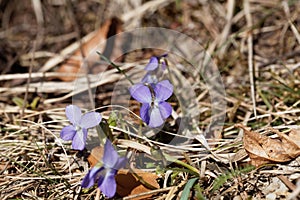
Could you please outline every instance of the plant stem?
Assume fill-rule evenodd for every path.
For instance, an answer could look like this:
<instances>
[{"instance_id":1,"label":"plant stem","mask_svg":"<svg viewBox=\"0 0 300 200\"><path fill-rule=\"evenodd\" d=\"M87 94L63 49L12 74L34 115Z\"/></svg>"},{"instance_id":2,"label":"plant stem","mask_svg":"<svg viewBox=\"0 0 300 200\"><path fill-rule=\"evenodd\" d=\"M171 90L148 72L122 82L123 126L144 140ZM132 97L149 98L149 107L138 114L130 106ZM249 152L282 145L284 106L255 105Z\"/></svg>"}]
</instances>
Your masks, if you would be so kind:
<instances>
[{"instance_id":1,"label":"plant stem","mask_svg":"<svg viewBox=\"0 0 300 200\"><path fill-rule=\"evenodd\" d=\"M132 81L127 75L120 67L120 66L117 65L110 60L102 54L101 53L97 51L97 53L101 58L102 59L117 69L119 73L122 73L129 82L133 85L135 84L132 82Z\"/></svg>"},{"instance_id":2,"label":"plant stem","mask_svg":"<svg viewBox=\"0 0 300 200\"><path fill-rule=\"evenodd\" d=\"M173 157L169 155L164 153L164 155L167 160L168 161L173 162L186 168L190 170L196 174L200 174L199 170L192 166Z\"/></svg>"}]
</instances>

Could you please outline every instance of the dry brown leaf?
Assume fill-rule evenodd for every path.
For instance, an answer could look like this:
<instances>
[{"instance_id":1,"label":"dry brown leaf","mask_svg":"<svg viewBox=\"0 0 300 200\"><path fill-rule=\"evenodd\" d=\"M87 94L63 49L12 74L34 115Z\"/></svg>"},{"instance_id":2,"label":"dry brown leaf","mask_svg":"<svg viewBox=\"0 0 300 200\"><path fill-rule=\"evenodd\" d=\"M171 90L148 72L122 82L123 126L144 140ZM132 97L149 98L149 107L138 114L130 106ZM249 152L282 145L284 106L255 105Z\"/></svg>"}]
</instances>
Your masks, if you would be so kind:
<instances>
[{"instance_id":1,"label":"dry brown leaf","mask_svg":"<svg viewBox=\"0 0 300 200\"><path fill-rule=\"evenodd\" d=\"M87 64L95 69L95 64L100 60L99 56L96 51L96 49L107 57L113 60L119 57L123 53L120 53L122 50L116 46L116 40L110 40L109 44L107 41L108 38L121 32L121 22L116 18L112 18L114 19L107 20L96 32L93 37L88 40L82 44L81 48L79 47L57 70L57 72L64 73L71 73L75 74L80 72L83 73L85 69L81 68L83 55L87 60ZM73 81L77 76L69 76L67 77L57 77L64 81ZM95 73L101 71L100 69L94 70L89 67L89 70L91 70Z\"/></svg>"},{"instance_id":2,"label":"dry brown leaf","mask_svg":"<svg viewBox=\"0 0 300 200\"><path fill-rule=\"evenodd\" d=\"M117 176L116 174L117 189L117 193L121 196L123 197L131 195L139 194L152 190L152 189L147 188L139 179L135 177L133 173L132 173L128 170L119 170ZM145 182L151 185L155 188L159 188L159 183L158 185L157 180L158 176L156 174L142 171L143 170L135 169L134 168L134 172ZM138 198L134 198L134 200L150 198L152 196L150 195L146 195L148 196L143 196Z\"/></svg>"},{"instance_id":3,"label":"dry brown leaf","mask_svg":"<svg viewBox=\"0 0 300 200\"><path fill-rule=\"evenodd\" d=\"M296 129L296 130L294 129L293 128L289 134L289 138L299 147L300 147L300 129Z\"/></svg>"},{"instance_id":4,"label":"dry brown leaf","mask_svg":"<svg viewBox=\"0 0 300 200\"><path fill-rule=\"evenodd\" d=\"M134 174L128 170L124 169L120 169L122 170L119 170L115 178L116 178L117 186L117 192L121 197L143 193L151 190L142 182L144 182L150 185L154 188L159 188L159 183L158 185L157 180L158 176L154 173L145 172L141 170L137 169L134 169L134 172L140 179L134 176ZM92 149L91 153L88 158L88 162L90 163L91 167L95 166L102 157L104 152L104 147L97 146ZM150 195L145 195L147 196L143 196L140 198L133 198L136 200L141 199L145 199L152 196Z\"/></svg>"},{"instance_id":5,"label":"dry brown leaf","mask_svg":"<svg viewBox=\"0 0 300 200\"><path fill-rule=\"evenodd\" d=\"M285 151L290 157L295 158L300 155L300 132L298 132L295 130L291 130L289 134L288 135L280 132L281 131L275 130L277 129L270 128L271 131L277 134L280 138L282 142L282 145Z\"/></svg>"},{"instance_id":6,"label":"dry brown leaf","mask_svg":"<svg viewBox=\"0 0 300 200\"><path fill-rule=\"evenodd\" d=\"M294 142L299 140L299 132L298 134L293 131L292 130L289 136L278 131L279 130L270 129L280 137L278 138L271 138L260 134L253 131L248 130L248 128L240 124L236 125L236 126L244 130L244 135L243 139L244 147L248 154L251 159L251 164L257 166L269 163L286 162L290 161L300 155L300 146Z\"/></svg>"},{"instance_id":7,"label":"dry brown leaf","mask_svg":"<svg viewBox=\"0 0 300 200\"><path fill-rule=\"evenodd\" d=\"M104 147L96 146L98 147L94 147L91 152L87 159L91 166L91 167L95 166L102 157L104 152Z\"/></svg>"}]
</instances>

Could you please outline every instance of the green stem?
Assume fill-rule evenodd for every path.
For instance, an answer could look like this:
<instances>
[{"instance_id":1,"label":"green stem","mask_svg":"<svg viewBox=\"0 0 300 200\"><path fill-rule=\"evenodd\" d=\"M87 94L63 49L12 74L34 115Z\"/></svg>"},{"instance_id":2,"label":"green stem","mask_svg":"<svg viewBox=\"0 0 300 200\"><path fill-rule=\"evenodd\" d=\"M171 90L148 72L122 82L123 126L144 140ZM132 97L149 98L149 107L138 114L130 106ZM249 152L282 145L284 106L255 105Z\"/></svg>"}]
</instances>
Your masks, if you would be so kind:
<instances>
[{"instance_id":1,"label":"green stem","mask_svg":"<svg viewBox=\"0 0 300 200\"><path fill-rule=\"evenodd\" d=\"M132 173L139 181L140 182L145 186L148 188L153 190L157 189L159 188L157 188L144 180L143 178L136 173L134 171L132 168L129 168L130 173Z\"/></svg>"},{"instance_id":2,"label":"green stem","mask_svg":"<svg viewBox=\"0 0 300 200\"><path fill-rule=\"evenodd\" d=\"M97 53L101 58L102 59L117 69L119 73L123 74L128 81L133 85L135 84L132 82L132 81L127 75L120 67L120 66L117 65L110 60L102 54L101 53L97 51Z\"/></svg>"},{"instance_id":3,"label":"green stem","mask_svg":"<svg viewBox=\"0 0 300 200\"><path fill-rule=\"evenodd\" d=\"M196 174L198 175L200 174L199 170L192 166L173 157L169 155L164 153L164 155L167 161L173 162L186 168L190 170Z\"/></svg>"}]
</instances>

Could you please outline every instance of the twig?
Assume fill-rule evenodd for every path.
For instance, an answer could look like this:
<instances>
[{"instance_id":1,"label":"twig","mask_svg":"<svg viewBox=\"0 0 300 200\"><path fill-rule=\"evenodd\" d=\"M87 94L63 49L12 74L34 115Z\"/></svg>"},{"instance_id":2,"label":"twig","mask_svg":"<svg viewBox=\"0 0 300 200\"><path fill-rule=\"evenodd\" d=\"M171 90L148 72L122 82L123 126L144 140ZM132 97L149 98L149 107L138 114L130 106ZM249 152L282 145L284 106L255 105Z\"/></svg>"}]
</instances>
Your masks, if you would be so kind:
<instances>
[{"instance_id":1,"label":"twig","mask_svg":"<svg viewBox=\"0 0 300 200\"><path fill-rule=\"evenodd\" d=\"M74 43L73 43L62 50L56 55L54 56L45 63L39 70L40 72L44 72L48 71L59 64L59 63L63 62L65 58L69 57L69 55L73 53L79 48L81 43L85 43L95 36L97 33L97 31L94 31L90 33L82 38L81 39L81 40Z\"/></svg>"},{"instance_id":2,"label":"twig","mask_svg":"<svg viewBox=\"0 0 300 200\"><path fill-rule=\"evenodd\" d=\"M100 200L100 198L101 192L99 188L97 188L97 190L95 200Z\"/></svg>"},{"instance_id":3,"label":"twig","mask_svg":"<svg viewBox=\"0 0 300 200\"><path fill-rule=\"evenodd\" d=\"M131 20L133 18L141 17L142 14L143 16L146 12L147 11L152 11L152 12L156 11L158 7L163 7L173 2L172 0L155 0L153 1L149 1L145 3L141 6L140 6L133 10L129 12L124 13L121 17L121 20L125 22L127 22Z\"/></svg>"},{"instance_id":4,"label":"twig","mask_svg":"<svg viewBox=\"0 0 300 200\"><path fill-rule=\"evenodd\" d=\"M292 31L295 36L295 37L297 40L298 44L300 44L300 36L299 32L294 24L291 19L290 14L289 6L287 1L283 1L282 3L284 10L285 13Z\"/></svg>"},{"instance_id":5,"label":"twig","mask_svg":"<svg viewBox=\"0 0 300 200\"><path fill-rule=\"evenodd\" d=\"M218 46L221 47L220 51L219 51L222 56L223 56L227 48L229 46L224 43L227 41L228 41L228 37L231 30L232 22L235 6L235 0L229 0L227 3L227 13L226 18L227 22L220 36L220 38Z\"/></svg>"},{"instance_id":6,"label":"twig","mask_svg":"<svg viewBox=\"0 0 300 200\"><path fill-rule=\"evenodd\" d=\"M34 124L29 127L28 128L28 129L34 127L38 127L43 129L47 132L51 134L56 140L59 145L61 146L65 156L66 156L66 158L68 165L70 177L70 181L72 177L72 176L70 160L68 159L68 155L66 150L61 142L57 136L50 130L42 124L33 122L28 120L17 120L15 121L26 122L30 124Z\"/></svg>"},{"instance_id":7,"label":"twig","mask_svg":"<svg viewBox=\"0 0 300 200\"><path fill-rule=\"evenodd\" d=\"M33 45L32 53L33 52L31 59L31 63L29 67L29 74L26 85L26 89L23 101L21 116L21 118L23 117L24 113L24 111L27 105L27 101L29 89L29 87L31 80L31 75L33 67L34 58L34 54L36 47L36 43L34 40Z\"/></svg>"},{"instance_id":8,"label":"twig","mask_svg":"<svg viewBox=\"0 0 300 200\"><path fill-rule=\"evenodd\" d=\"M126 200L137 199L135 198L146 196L151 195L162 192L170 191L173 188L178 186L172 186L174 187L163 188L161 189L157 189L152 191L141 193L135 195L127 196L129 197L125 197L121 200Z\"/></svg>"},{"instance_id":9,"label":"twig","mask_svg":"<svg viewBox=\"0 0 300 200\"><path fill-rule=\"evenodd\" d=\"M45 72L47 73L39 72L28 73L12 74L8 74L0 75L0 81L12 80L21 79L28 79L30 75L31 78L43 78L60 77L69 77L73 76L77 74L79 76L77 77L82 77L85 75L81 73L69 73L51 72Z\"/></svg>"},{"instance_id":10,"label":"twig","mask_svg":"<svg viewBox=\"0 0 300 200\"><path fill-rule=\"evenodd\" d=\"M44 104L48 104L64 100L87 90L87 88L82 88L80 89L75 90L77 91L73 91L61 97L50 99L45 100L44 103ZM98 82L92 83L90 87L93 88L95 88L101 85L105 85L104 84L119 80L120 79L120 75L116 74L111 74L109 78L110 79L99 80Z\"/></svg>"},{"instance_id":11,"label":"twig","mask_svg":"<svg viewBox=\"0 0 300 200\"><path fill-rule=\"evenodd\" d=\"M247 28L249 29L247 41L248 45L248 65L250 81L251 89L251 95L253 107L254 116L256 117L257 115L256 106L255 89L254 74L253 55L253 37L251 31L253 25L251 15L250 9L250 5L249 0L244 0L243 4L244 4L245 15L247 23Z\"/></svg>"},{"instance_id":12,"label":"twig","mask_svg":"<svg viewBox=\"0 0 300 200\"><path fill-rule=\"evenodd\" d=\"M287 200L292 200L297 199L298 196L299 198L300 190L300 179L298 179L296 184L296 188L294 188L292 193L287 197Z\"/></svg>"},{"instance_id":13,"label":"twig","mask_svg":"<svg viewBox=\"0 0 300 200\"><path fill-rule=\"evenodd\" d=\"M43 12L41 0L31 0L35 14L38 26L37 25L38 32L37 30L36 41L38 47L42 44L43 40L44 30L44 23Z\"/></svg>"},{"instance_id":14,"label":"twig","mask_svg":"<svg viewBox=\"0 0 300 200\"><path fill-rule=\"evenodd\" d=\"M75 16L74 13L73 5L72 5L71 1L67 1L68 11L69 9L69 14L75 28L77 34L77 38L78 40L80 45L79 48L82 58L83 63L83 67L87 69L83 71L85 71L85 75L87 82L88 90L88 94L90 102L92 108L95 108L95 103L94 105L93 97L92 93L90 80L88 76L88 64L85 60L86 55L84 53L83 47L83 43L80 36L81 35L80 32L81 32Z\"/></svg>"},{"instance_id":15,"label":"twig","mask_svg":"<svg viewBox=\"0 0 300 200\"><path fill-rule=\"evenodd\" d=\"M289 189L294 191L297 187L285 176L283 175L279 175L278 177Z\"/></svg>"}]
</instances>

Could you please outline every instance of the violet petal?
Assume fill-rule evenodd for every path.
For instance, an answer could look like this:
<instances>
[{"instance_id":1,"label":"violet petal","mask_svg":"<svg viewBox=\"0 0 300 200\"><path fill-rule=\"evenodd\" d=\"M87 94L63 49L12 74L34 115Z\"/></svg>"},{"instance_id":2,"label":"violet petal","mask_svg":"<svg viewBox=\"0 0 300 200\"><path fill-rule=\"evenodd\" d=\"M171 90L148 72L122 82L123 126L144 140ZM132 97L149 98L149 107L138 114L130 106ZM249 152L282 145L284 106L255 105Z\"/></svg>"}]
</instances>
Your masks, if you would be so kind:
<instances>
[{"instance_id":1,"label":"violet petal","mask_svg":"<svg viewBox=\"0 0 300 200\"><path fill-rule=\"evenodd\" d=\"M166 61L164 59L161 63L161 69L164 71L167 67Z\"/></svg>"},{"instance_id":2,"label":"violet petal","mask_svg":"<svg viewBox=\"0 0 300 200\"><path fill-rule=\"evenodd\" d=\"M96 177L97 179L97 174L101 172L104 168L103 167L99 168L97 167L93 167L86 175L82 181L81 186L84 188L88 188L92 187L95 183Z\"/></svg>"},{"instance_id":3,"label":"violet petal","mask_svg":"<svg viewBox=\"0 0 300 200\"><path fill-rule=\"evenodd\" d=\"M76 134L76 130L74 126L72 125L70 125L65 127L61 130L60 135L61 139L68 141L68 140L72 140L75 134Z\"/></svg>"},{"instance_id":4,"label":"violet petal","mask_svg":"<svg viewBox=\"0 0 300 200\"><path fill-rule=\"evenodd\" d=\"M81 118L79 123L80 127L88 129L89 128L91 128L97 126L100 122L102 118L100 114L101 113L94 112L91 112L84 114Z\"/></svg>"},{"instance_id":5,"label":"violet petal","mask_svg":"<svg viewBox=\"0 0 300 200\"><path fill-rule=\"evenodd\" d=\"M107 171L108 170L103 167L104 170L99 173L97 179L98 177L98 182L97 180L98 184L98 187L101 185L107 172Z\"/></svg>"},{"instance_id":6,"label":"violet petal","mask_svg":"<svg viewBox=\"0 0 300 200\"><path fill-rule=\"evenodd\" d=\"M152 127L152 128L161 126L164 122L164 120L161 115L159 108L155 107L152 110L151 108L150 115L149 126Z\"/></svg>"},{"instance_id":7,"label":"violet petal","mask_svg":"<svg viewBox=\"0 0 300 200\"><path fill-rule=\"evenodd\" d=\"M116 164L118 161L118 159L119 157L117 152L112 145L109 139L107 139L104 147L104 152L102 160L105 167L106 168L113 168Z\"/></svg>"},{"instance_id":8,"label":"violet petal","mask_svg":"<svg viewBox=\"0 0 300 200\"><path fill-rule=\"evenodd\" d=\"M166 100L172 95L173 91L173 86L168 80L164 80L160 82L155 85L154 90L156 99L160 101L164 101Z\"/></svg>"},{"instance_id":9,"label":"violet petal","mask_svg":"<svg viewBox=\"0 0 300 200\"><path fill-rule=\"evenodd\" d=\"M119 157L119 158L113 168L113 169L118 170L125 167L126 166L127 158L125 157Z\"/></svg>"},{"instance_id":10,"label":"violet petal","mask_svg":"<svg viewBox=\"0 0 300 200\"><path fill-rule=\"evenodd\" d=\"M81 118L82 113L79 107L75 105L71 105L67 106L65 110L66 114L67 117L70 122L74 125L78 125Z\"/></svg>"},{"instance_id":11,"label":"violet petal","mask_svg":"<svg viewBox=\"0 0 300 200\"><path fill-rule=\"evenodd\" d=\"M157 57L151 57L149 63L146 65L145 70L149 71L153 71L154 70L158 67L159 63L157 62L159 62Z\"/></svg>"},{"instance_id":12,"label":"violet petal","mask_svg":"<svg viewBox=\"0 0 300 200\"><path fill-rule=\"evenodd\" d=\"M133 98L141 103L151 103L152 99L151 93L148 87L144 85L139 83L140 84L136 84L131 87L130 88L130 93Z\"/></svg>"},{"instance_id":13,"label":"violet petal","mask_svg":"<svg viewBox=\"0 0 300 200\"><path fill-rule=\"evenodd\" d=\"M113 197L115 195L116 191L116 185L115 176L117 171L112 169L112 170L107 171L103 180L100 186L98 183L98 185L103 194L109 198Z\"/></svg>"},{"instance_id":14,"label":"violet petal","mask_svg":"<svg viewBox=\"0 0 300 200\"><path fill-rule=\"evenodd\" d=\"M148 103L144 103L144 105L143 103L140 109L140 116L145 123L149 124L150 116L149 112L150 108L150 105Z\"/></svg>"},{"instance_id":15,"label":"violet petal","mask_svg":"<svg viewBox=\"0 0 300 200\"><path fill-rule=\"evenodd\" d=\"M166 102L162 102L158 104L159 108L162 118L164 119L168 118L171 114L172 112L172 108L170 104Z\"/></svg>"},{"instance_id":16,"label":"violet petal","mask_svg":"<svg viewBox=\"0 0 300 200\"><path fill-rule=\"evenodd\" d=\"M87 129L83 128L79 130L78 130L74 137L73 136L72 148L76 150L83 150L85 147L87 136Z\"/></svg>"}]
</instances>

